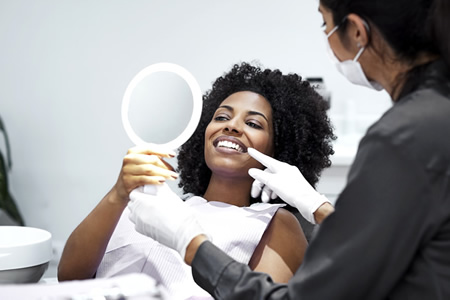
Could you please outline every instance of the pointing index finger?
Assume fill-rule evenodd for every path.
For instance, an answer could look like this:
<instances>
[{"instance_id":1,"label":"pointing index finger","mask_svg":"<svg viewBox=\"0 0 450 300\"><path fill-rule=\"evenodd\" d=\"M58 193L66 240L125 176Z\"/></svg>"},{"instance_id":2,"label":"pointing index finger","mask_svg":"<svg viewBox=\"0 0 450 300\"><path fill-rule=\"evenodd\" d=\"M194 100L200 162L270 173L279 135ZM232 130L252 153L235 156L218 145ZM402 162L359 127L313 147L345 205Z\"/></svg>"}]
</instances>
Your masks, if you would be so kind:
<instances>
[{"instance_id":1,"label":"pointing index finger","mask_svg":"<svg viewBox=\"0 0 450 300\"><path fill-rule=\"evenodd\" d=\"M276 167L276 164L278 161L271 157L264 154L253 148L248 148L248 154L255 159L265 166L267 168L271 170L271 171L275 171Z\"/></svg>"}]
</instances>

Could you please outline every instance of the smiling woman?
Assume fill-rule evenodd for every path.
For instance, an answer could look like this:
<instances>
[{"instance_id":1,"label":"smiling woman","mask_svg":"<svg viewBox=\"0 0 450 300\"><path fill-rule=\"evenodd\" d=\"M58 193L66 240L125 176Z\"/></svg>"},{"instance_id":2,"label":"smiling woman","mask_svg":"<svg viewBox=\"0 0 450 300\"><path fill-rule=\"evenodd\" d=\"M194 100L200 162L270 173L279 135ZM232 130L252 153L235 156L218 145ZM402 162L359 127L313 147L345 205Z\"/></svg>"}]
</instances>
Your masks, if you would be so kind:
<instances>
[{"instance_id":1,"label":"smiling woman","mask_svg":"<svg viewBox=\"0 0 450 300\"><path fill-rule=\"evenodd\" d=\"M326 104L321 96L311 87L309 83L296 74L284 74L279 70L264 69L245 63L233 65L233 68L215 81L211 90L207 92L203 98L203 105L202 114L199 125L193 135L181 148L178 155L178 166L180 174L180 185L185 193L192 193L196 195L204 195L207 191L212 173L206 159L201 159L199 153L207 154L209 145L205 135L213 128L222 124L228 126L222 135L243 142L238 136L249 131L270 134L272 139L271 150L262 148L256 144L244 145L244 150L246 146L252 146L278 160L297 166L310 184L315 186L323 169L330 166L329 156L333 154L331 143L334 137L330 123L326 113ZM255 109L243 108L244 114L241 118L241 127L233 127L238 112L234 111L238 109L237 103L244 101L252 101ZM249 198L250 203L260 202L261 199ZM279 199L275 199L273 203L285 203ZM258 125L263 129L257 130Z\"/></svg>"},{"instance_id":2,"label":"smiling woman","mask_svg":"<svg viewBox=\"0 0 450 300\"><path fill-rule=\"evenodd\" d=\"M250 205L250 200L245 190L239 191L235 187L240 186L248 187L248 183L253 180L248 175L249 168L262 168L261 164L247 155L247 147L255 148L268 155L273 155L273 134L272 111L270 104L264 97L253 92L243 91L232 94L224 100L216 111L211 121L208 125L205 131L205 162L212 173L208 188L205 194L205 198L216 199L222 198L221 193L214 192L215 186L232 178L238 181L234 186L235 195L230 195L228 202L232 201L236 205Z\"/></svg>"},{"instance_id":3,"label":"smiling woman","mask_svg":"<svg viewBox=\"0 0 450 300\"><path fill-rule=\"evenodd\" d=\"M331 142L334 137L326 114L327 104L308 82L294 74L284 75L278 70L264 70L243 62L215 81L211 90L204 95L202 117L194 135L181 147L178 157L180 184L186 194L186 202L196 213L201 224L208 229L216 245L235 259L248 265L251 269L270 274L275 282L287 282L302 262L307 243L299 222L279 198L272 203L256 203L262 200L253 198L250 193L253 180L248 173L249 168L264 168L261 164L248 155L247 148L252 147L265 154L298 166L312 185L316 183L322 169L330 165L329 155L333 153ZM131 191L145 184L157 184L179 176L163 159L174 154L168 151L136 147L129 150L123 161L122 169L117 182L108 194L75 230L69 238L60 261L58 279L64 280L114 276L127 273L140 272L150 275L171 294L171 299L187 299L193 297L209 298L208 294L194 283L190 268L176 252L148 237L138 233L129 219L129 211L125 209ZM86 243L90 250L86 251Z\"/></svg>"}]
</instances>

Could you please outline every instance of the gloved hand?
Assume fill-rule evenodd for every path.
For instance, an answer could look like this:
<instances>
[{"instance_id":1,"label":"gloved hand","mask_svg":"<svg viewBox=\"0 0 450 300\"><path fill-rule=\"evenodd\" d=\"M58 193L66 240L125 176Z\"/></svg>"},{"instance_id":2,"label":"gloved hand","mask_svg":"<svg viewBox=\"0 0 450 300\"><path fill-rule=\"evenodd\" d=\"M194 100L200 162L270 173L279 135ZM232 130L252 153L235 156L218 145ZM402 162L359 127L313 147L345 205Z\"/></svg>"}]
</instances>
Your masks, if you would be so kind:
<instances>
[{"instance_id":1,"label":"gloved hand","mask_svg":"<svg viewBox=\"0 0 450 300\"><path fill-rule=\"evenodd\" d=\"M271 200L275 199L279 196L267 185L266 185L262 182L256 179L255 179L252 185L251 194L253 198L255 198L261 195L261 200L263 203L267 203ZM270 169L266 168L263 172L273 174L273 173ZM250 175L250 170L249 169L249 173ZM251 176L254 178L256 177Z\"/></svg>"},{"instance_id":2,"label":"gloved hand","mask_svg":"<svg viewBox=\"0 0 450 300\"><path fill-rule=\"evenodd\" d=\"M261 194L262 200L267 202L270 198L274 199L278 196L288 204L297 208L303 217L311 223L316 224L313 213L325 202L330 202L326 197L318 193L305 179L297 167L281 162L258 151L252 148L248 148L248 154L268 168L263 170L253 168L249 170L249 175L255 179L251 192L252 197L257 197Z\"/></svg>"},{"instance_id":3,"label":"gloved hand","mask_svg":"<svg viewBox=\"0 0 450 300\"><path fill-rule=\"evenodd\" d=\"M182 200L165 184L161 185L157 185L155 189L151 192L151 185L145 185L145 191L150 192L145 194L144 187L136 188L130 193L128 207L130 211L129 218L135 225L135 229L140 233L150 237L164 245L177 251L184 260L186 252L186 248L195 236L202 234L207 235L205 231L197 221L194 211Z\"/></svg>"}]
</instances>

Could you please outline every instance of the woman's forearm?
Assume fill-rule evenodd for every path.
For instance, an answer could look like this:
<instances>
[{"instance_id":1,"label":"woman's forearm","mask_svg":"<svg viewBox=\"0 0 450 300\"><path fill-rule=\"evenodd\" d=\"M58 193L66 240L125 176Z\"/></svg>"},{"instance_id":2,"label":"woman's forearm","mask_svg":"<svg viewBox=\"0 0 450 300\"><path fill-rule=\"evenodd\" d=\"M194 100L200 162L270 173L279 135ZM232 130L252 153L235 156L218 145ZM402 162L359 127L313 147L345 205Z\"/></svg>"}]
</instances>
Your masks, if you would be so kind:
<instances>
[{"instance_id":1,"label":"woman's forearm","mask_svg":"<svg viewBox=\"0 0 450 300\"><path fill-rule=\"evenodd\" d=\"M334 212L334 206L327 202L324 202L314 213L314 217L317 224L321 224L325 218L333 212Z\"/></svg>"},{"instance_id":2,"label":"woman's forearm","mask_svg":"<svg viewBox=\"0 0 450 300\"><path fill-rule=\"evenodd\" d=\"M114 187L92 211L77 227L72 233L68 239L64 248L58 268L58 281L81 279L93 278L102 259L107 245L124 209L125 209L127 202L120 199L117 194Z\"/></svg>"}]
</instances>

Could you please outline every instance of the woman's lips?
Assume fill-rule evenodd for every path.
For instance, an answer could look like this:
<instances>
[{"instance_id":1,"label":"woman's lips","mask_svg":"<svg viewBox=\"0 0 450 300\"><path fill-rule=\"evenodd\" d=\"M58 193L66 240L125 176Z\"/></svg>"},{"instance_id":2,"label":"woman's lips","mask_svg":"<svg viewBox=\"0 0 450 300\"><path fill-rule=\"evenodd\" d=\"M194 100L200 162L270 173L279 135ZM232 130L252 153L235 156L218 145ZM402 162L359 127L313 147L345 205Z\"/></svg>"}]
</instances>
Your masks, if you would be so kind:
<instances>
[{"instance_id":1,"label":"woman's lips","mask_svg":"<svg viewBox=\"0 0 450 300\"><path fill-rule=\"evenodd\" d=\"M246 153L247 151L247 146L246 146L239 140L233 137L225 136L221 136L214 140L213 144L215 148L217 148L223 150L229 150L225 152L233 151L232 152Z\"/></svg>"}]
</instances>

